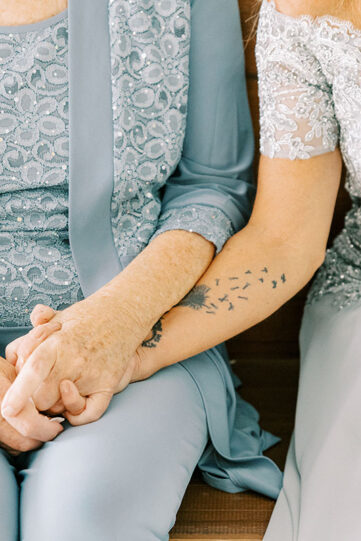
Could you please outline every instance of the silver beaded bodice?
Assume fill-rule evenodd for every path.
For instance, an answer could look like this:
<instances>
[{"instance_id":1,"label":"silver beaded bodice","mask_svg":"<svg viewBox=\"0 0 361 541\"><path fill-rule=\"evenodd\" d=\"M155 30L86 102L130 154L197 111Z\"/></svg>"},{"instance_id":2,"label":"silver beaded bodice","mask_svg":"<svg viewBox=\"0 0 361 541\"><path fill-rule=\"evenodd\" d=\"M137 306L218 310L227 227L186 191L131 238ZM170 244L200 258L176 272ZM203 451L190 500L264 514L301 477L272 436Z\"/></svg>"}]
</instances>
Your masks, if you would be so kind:
<instances>
[{"instance_id":1,"label":"silver beaded bodice","mask_svg":"<svg viewBox=\"0 0 361 541\"><path fill-rule=\"evenodd\" d=\"M259 75L259 85L261 120L261 152L270 157L297 159L305 159L334 150L339 143L347 170L347 188L353 203L352 208L346 217L344 229L327 252L325 262L317 274L308 297L308 302L312 302L327 293L333 293L335 304L341 308L361 299L361 31L353 27L351 23L328 16L313 19L307 16L293 18L277 11L273 0L264 0L261 10L256 52Z\"/></svg>"},{"instance_id":2,"label":"silver beaded bodice","mask_svg":"<svg viewBox=\"0 0 361 541\"><path fill-rule=\"evenodd\" d=\"M69 123L68 18L66 12L49 21L12 29L0 28L0 214L0 326L29 326L29 314L36 303L43 303L61 309L81 299L83 295L69 243L68 203L69 163ZM175 169L181 157L186 123L189 77L190 29L190 0L109 0L109 26L114 142L114 185L111 206L111 223L115 247L119 256L134 257L157 235L170 229L184 229L202 234L220 248L233 231L231 220L218 207L195 203L162 211L161 190Z\"/></svg>"},{"instance_id":3,"label":"silver beaded bodice","mask_svg":"<svg viewBox=\"0 0 361 541\"><path fill-rule=\"evenodd\" d=\"M29 324L29 313L36 303L48 304L57 309L68 305L81 298L81 291L69 246L68 229L68 58L67 16L46 27L23 32L16 28L11 32L0 31L0 268L0 326L24 326Z\"/></svg>"}]
</instances>

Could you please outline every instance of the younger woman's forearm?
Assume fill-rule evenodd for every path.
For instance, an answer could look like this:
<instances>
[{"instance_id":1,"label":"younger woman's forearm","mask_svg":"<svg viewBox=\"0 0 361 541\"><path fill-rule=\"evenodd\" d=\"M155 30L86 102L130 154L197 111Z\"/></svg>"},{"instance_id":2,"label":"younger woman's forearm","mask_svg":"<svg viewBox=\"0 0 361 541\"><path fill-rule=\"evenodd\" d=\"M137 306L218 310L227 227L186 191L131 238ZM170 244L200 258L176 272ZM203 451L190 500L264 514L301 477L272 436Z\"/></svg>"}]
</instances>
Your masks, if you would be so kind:
<instances>
[{"instance_id":1,"label":"younger woman's forearm","mask_svg":"<svg viewBox=\"0 0 361 541\"><path fill-rule=\"evenodd\" d=\"M295 242L293 246L283 242L262 240L261 232L254 228L248 226L231 239L198 283L186 297L157 323L148 339L143 342L142 349L148 363L153 362L156 369L181 361L212 347L234 336L268 317L293 296L309 281L321 262L319 257L313 256Z\"/></svg>"}]
</instances>

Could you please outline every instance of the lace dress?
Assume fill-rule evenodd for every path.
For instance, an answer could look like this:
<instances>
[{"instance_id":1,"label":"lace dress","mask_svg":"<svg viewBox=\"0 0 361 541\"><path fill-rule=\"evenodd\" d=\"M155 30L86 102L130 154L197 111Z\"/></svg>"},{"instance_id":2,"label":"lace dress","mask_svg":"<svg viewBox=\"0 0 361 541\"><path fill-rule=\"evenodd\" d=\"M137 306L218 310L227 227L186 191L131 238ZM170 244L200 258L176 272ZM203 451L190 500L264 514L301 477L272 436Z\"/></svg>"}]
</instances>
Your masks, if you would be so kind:
<instances>
[{"instance_id":1,"label":"lace dress","mask_svg":"<svg viewBox=\"0 0 361 541\"><path fill-rule=\"evenodd\" d=\"M89 172L83 173L87 192L77 194L77 205L71 202L70 183L74 191L81 183L79 170L71 184L71 141L76 141L73 146L73 158L79 148L80 161L91 163L86 154L95 142L82 136L97 127L92 104L85 106L87 116L93 119L89 127L78 117L71 122L70 91L81 87L78 79L71 88L71 64L76 64L75 53L89 46L74 43L75 47L69 47L69 21L68 10L45 21L18 27L0 27L0 237L0 327L26 327L30 325L29 315L35 304L42 303L60 310L83 298L111 279L121 268L119 262L128 262L142 251L157 234L176 229L192 230L213 242L219 252L225 242L248 218L254 189L251 171L253 141L251 129L244 130L230 151L226 142L219 144L223 131L218 119L226 108L235 124L239 113L224 105L225 100L217 95L217 115L207 115L215 124L204 133L204 107L198 103L199 79L189 91L190 67L190 0L151 2L110 0L106 5L110 59L109 81L100 85L99 76L95 83L99 98L96 106L102 119L107 102L103 93L111 91L113 126L97 128L103 133L102 148L91 152L98 158L92 169L100 168L99 174L92 185ZM82 230L106 248L101 256L99 246L88 248L89 239L79 238ZM94 253L104 260L114 248L114 265L103 265L94 258ZM101 232L111 224L110 244L105 246ZM244 147L244 154L235 167L234 161L236 145ZM88 277L90 270L96 275L106 275L90 287ZM108 162L102 165L102 157L111 146L113 151ZM248 106L244 98L244 123L249 127ZM206 3L197 3L195 14L202 10L208 13ZM86 63L91 66L99 52L94 50ZM78 237L70 249L71 232ZM79 133L70 138L71 124ZM194 75L203 78L201 66ZM192 125L186 135L186 118ZM230 158L229 172L223 161ZM69 13L77 8L71 2ZM93 229L84 223L88 218ZM88 75L84 69L83 82ZM81 101L87 104L88 95Z\"/></svg>"},{"instance_id":2,"label":"lace dress","mask_svg":"<svg viewBox=\"0 0 361 541\"><path fill-rule=\"evenodd\" d=\"M30 309L38 301L60 308L94 292L117 274L159 234L172 228L193 231L212 241L219 252L228 237L245 225L250 214L254 194L253 171L254 142L246 89L238 0L215 0L214 0L69 0L68 13L35 25L0 30L0 162L3 168L0 174L0 355L8 343L28 331ZM238 379L233 375L224 347L219 346L181 363L199 389L207 416L209 442L198 463L207 482L222 490L236 492L252 489L272 497L277 497L282 479L280 469L262 452L279 440L259 427L257 411L237 394Z\"/></svg>"},{"instance_id":3,"label":"lace dress","mask_svg":"<svg viewBox=\"0 0 361 541\"><path fill-rule=\"evenodd\" d=\"M327 16L314 19L308 16L295 18L282 14L276 10L274 1L268 2L264 0L261 12L256 55L258 64L261 119L261 152L272 158L306 159L334 150L339 144L347 170L346 188L352 200L352 207L346 216L344 229L327 252L325 261L318 273L309 294L308 303L312 303L327 293L333 294L333 304L341 309L361 299L361 54L361 32L350 23Z\"/></svg>"},{"instance_id":4,"label":"lace dress","mask_svg":"<svg viewBox=\"0 0 361 541\"><path fill-rule=\"evenodd\" d=\"M340 145L347 170L347 189L352 200L352 208L346 217L344 229L336 239L314 281L304 313L300 335L300 372L295 427L288 452L282 487L263 541L358 541L361 537L360 496L361 473L360 446L360 423L361 369L360 360L361 338L360 332L361 310L360 297L361 235L361 32L348 23L328 16L315 19L305 16L295 18L278 13L274 3L263 2L257 48L261 104L262 151L266 156L290 159L307 159L333 150Z\"/></svg>"},{"instance_id":5,"label":"lace dress","mask_svg":"<svg viewBox=\"0 0 361 541\"><path fill-rule=\"evenodd\" d=\"M0 28L0 61L1 65L0 84L0 316L1 326L19 326L28 324L29 314L36 303L44 303L60 309L81 299L82 295L69 245L68 226L68 109L68 81L67 60L68 48L66 11L45 22L45 28L40 24L35 31Z\"/></svg>"}]
</instances>

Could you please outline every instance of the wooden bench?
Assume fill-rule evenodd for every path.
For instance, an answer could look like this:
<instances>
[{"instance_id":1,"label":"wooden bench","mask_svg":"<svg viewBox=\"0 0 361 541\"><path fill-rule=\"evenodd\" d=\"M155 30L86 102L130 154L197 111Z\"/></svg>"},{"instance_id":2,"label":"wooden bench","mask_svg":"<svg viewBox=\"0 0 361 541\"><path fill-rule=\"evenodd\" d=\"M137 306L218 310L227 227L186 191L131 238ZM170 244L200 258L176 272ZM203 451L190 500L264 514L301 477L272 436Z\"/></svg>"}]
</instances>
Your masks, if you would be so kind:
<instances>
[{"instance_id":1,"label":"wooden bench","mask_svg":"<svg viewBox=\"0 0 361 541\"><path fill-rule=\"evenodd\" d=\"M283 469L288 445L293 426L297 389L299 352L298 345L298 335L307 288L306 288L280 310L265 321L230 341L228 347L233 363L233 368L243 382L242 396L256 407L260 413L262 427L282 437L282 442L266 453ZM230 540L249 541L261 540L267 525L275 503L271 500L251 492L240 494L226 494L209 487L200 478L196 471L177 516L177 521L171 533L171 541L226 541ZM257 75L254 54L255 38L249 38L254 22L256 0L239 0L246 55L246 67L249 98L254 124L256 139L258 139L259 127ZM330 240L342 229L344 216L350 205L349 197L342 186L339 193Z\"/></svg>"}]
</instances>

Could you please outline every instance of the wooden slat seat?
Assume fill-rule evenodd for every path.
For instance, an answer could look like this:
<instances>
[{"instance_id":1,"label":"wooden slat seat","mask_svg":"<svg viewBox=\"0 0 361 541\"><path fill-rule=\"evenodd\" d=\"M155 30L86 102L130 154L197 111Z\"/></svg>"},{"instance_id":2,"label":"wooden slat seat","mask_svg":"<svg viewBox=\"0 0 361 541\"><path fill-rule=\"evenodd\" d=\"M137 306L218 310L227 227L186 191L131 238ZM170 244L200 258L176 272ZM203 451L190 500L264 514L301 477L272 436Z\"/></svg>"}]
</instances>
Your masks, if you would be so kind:
<instances>
[{"instance_id":1,"label":"wooden slat seat","mask_svg":"<svg viewBox=\"0 0 361 541\"><path fill-rule=\"evenodd\" d=\"M171 539L175 541L186 540L211 540L224 541L234 539L243 540L261 540L270 517L274 504L272 500L251 492L239 494L227 494L207 486L196 473L189 487L178 515L176 524L172 531ZM236 373L243 378L242 396L254 404L260 412L263 427L282 437L282 442L273 447L267 454L283 469L284 462L293 424L298 374L298 363L296 358L252 358L248 357L237 360L233 367Z\"/></svg>"}]
</instances>

